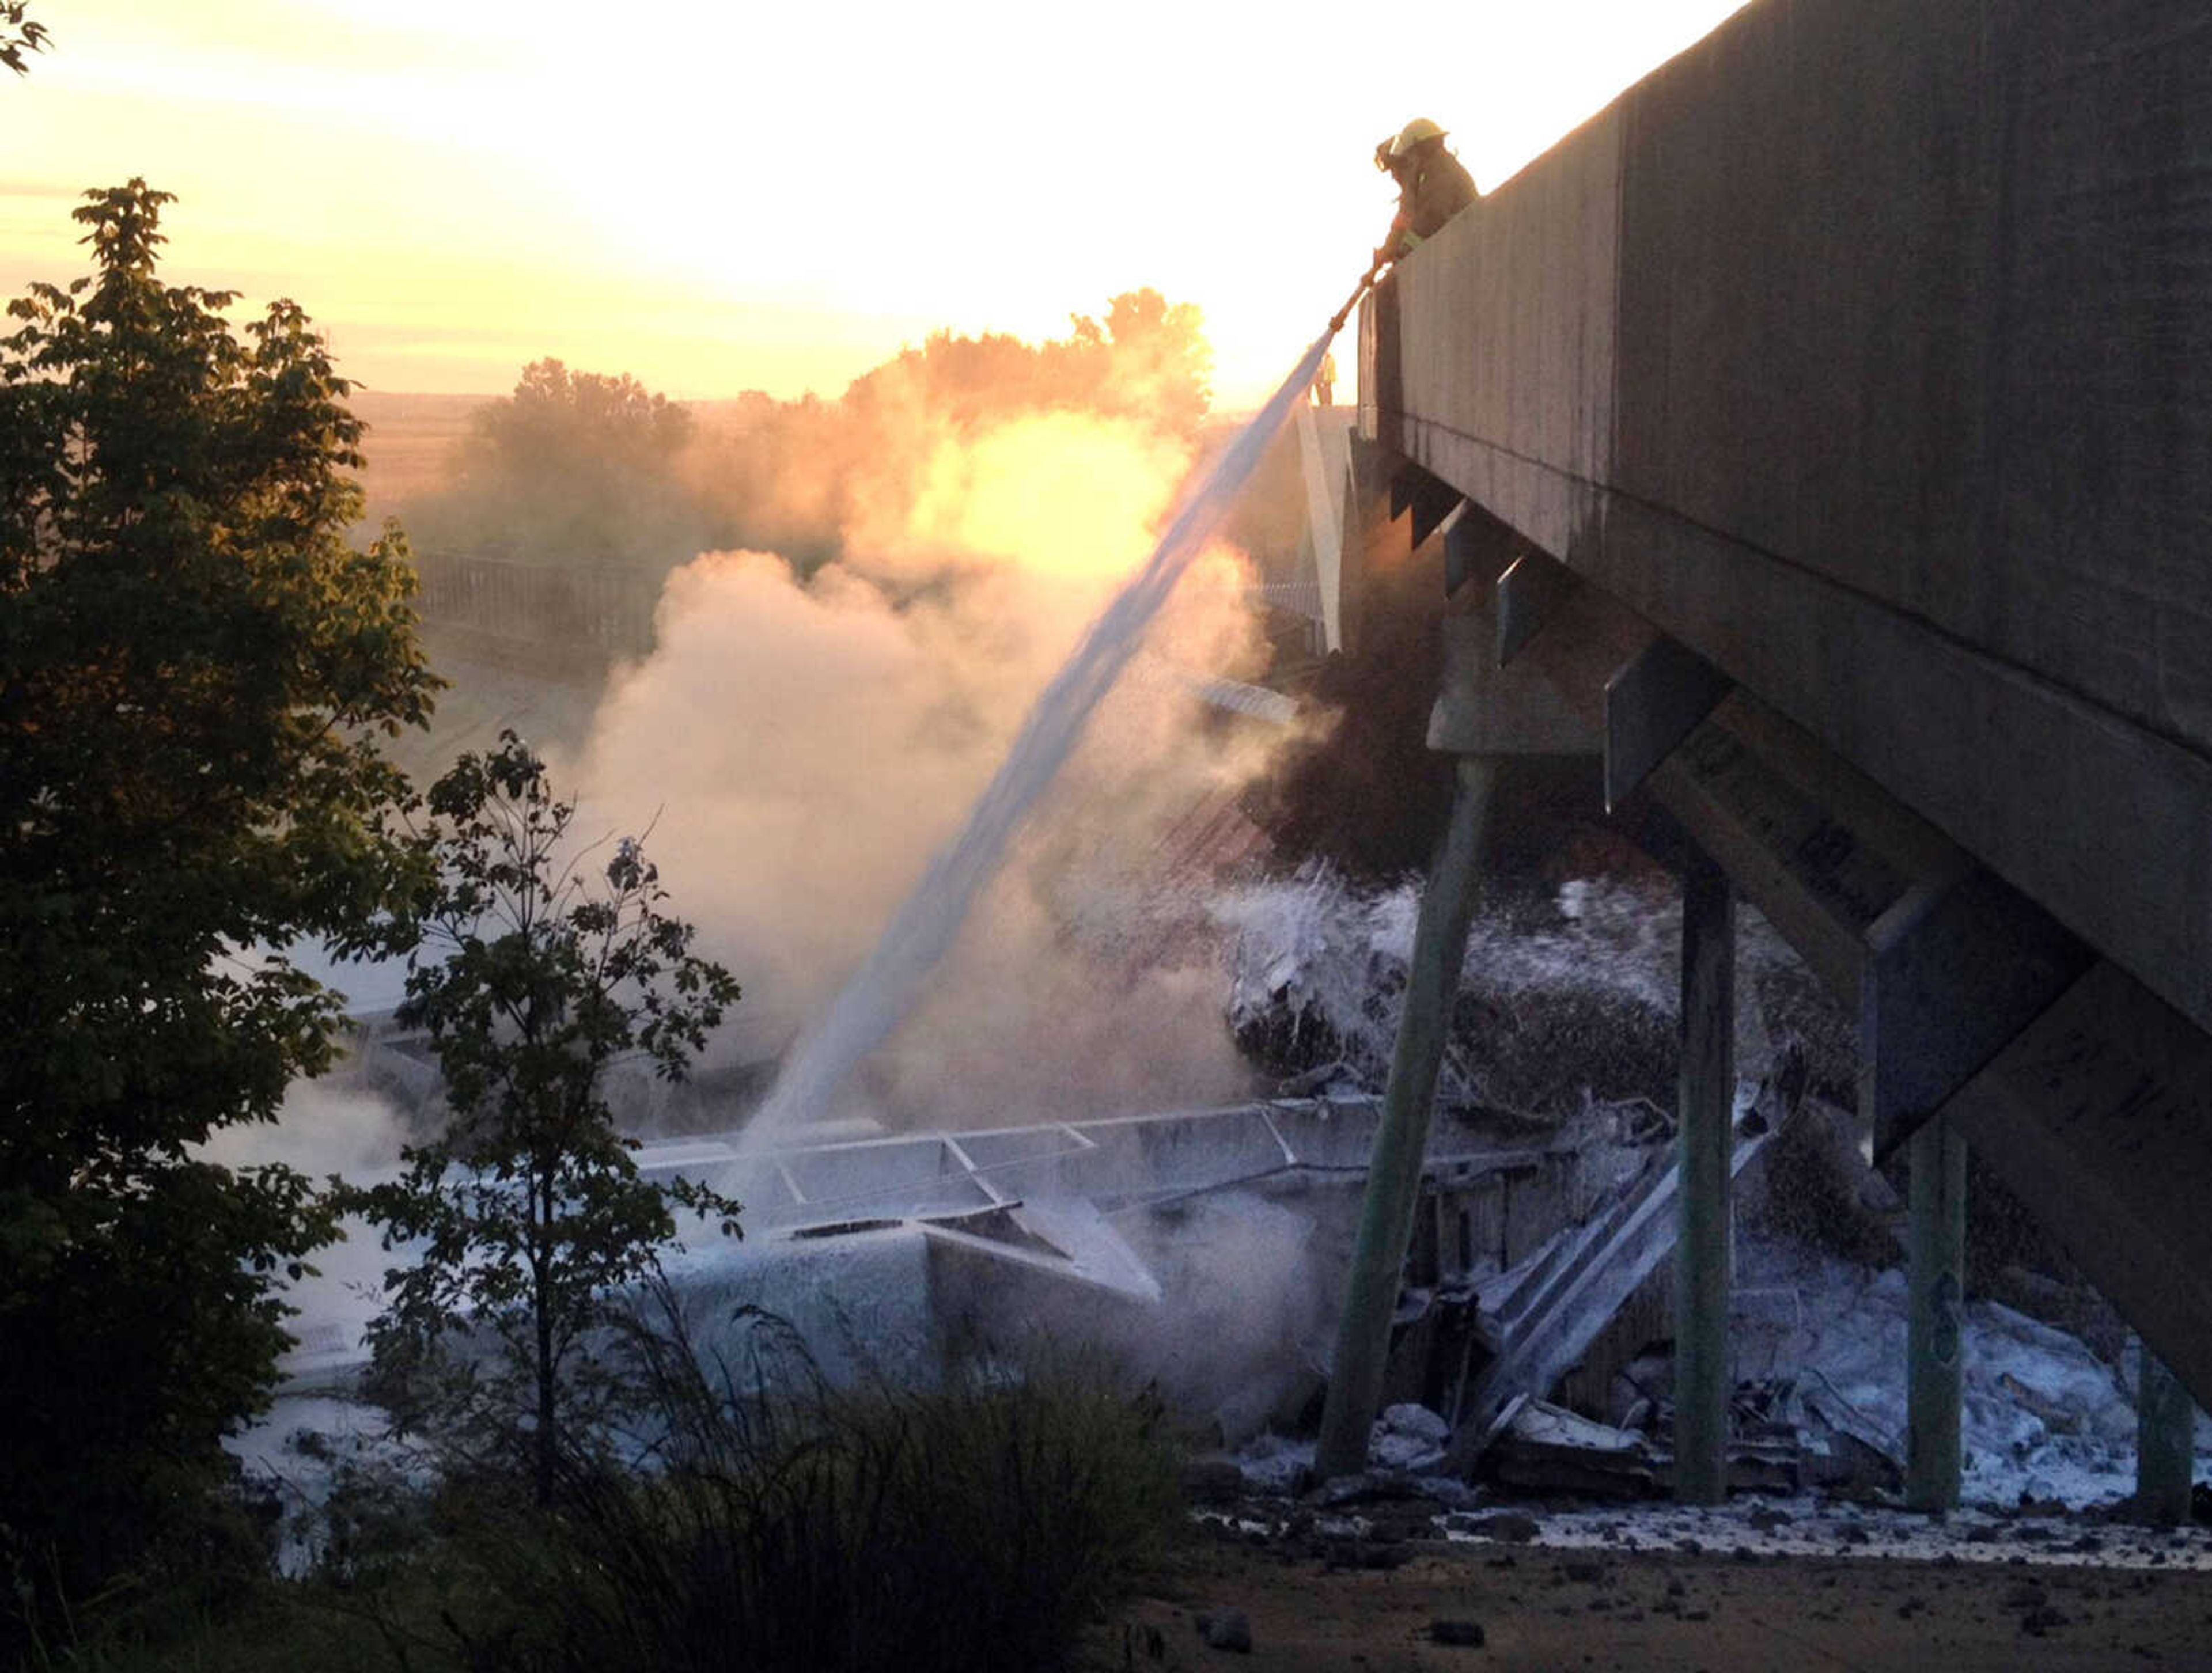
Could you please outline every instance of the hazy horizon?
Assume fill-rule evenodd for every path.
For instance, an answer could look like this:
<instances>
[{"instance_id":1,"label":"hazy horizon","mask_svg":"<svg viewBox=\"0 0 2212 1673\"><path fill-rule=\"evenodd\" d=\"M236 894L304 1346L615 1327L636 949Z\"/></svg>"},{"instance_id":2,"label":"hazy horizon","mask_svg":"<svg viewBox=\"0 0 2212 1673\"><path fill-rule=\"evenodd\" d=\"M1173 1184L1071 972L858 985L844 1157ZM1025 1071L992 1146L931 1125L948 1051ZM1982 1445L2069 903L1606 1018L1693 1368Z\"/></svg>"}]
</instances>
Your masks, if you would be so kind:
<instances>
[{"instance_id":1,"label":"hazy horizon","mask_svg":"<svg viewBox=\"0 0 2212 1673\"><path fill-rule=\"evenodd\" d=\"M1393 189L1369 161L1375 141L1417 113L1443 122L1480 182L1490 188L1737 8L1737 0L1567 0L1547 9L1470 4L1411 28L1363 29L1344 15L1235 3L1140 6L1094 28L983 0L949 10L760 15L651 0L618 29L592 8L489 0L462 9L410 0L219 0L185 14L143 0L93 9L52 0L33 6L54 42L6 92L15 123L0 197L0 283L11 294L84 270L70 212L82 191L139 176L179 197L164 220L174 280L300 300L326 332L345 374L393 394L501 394L531 360L624 373L682 400L838 394L850 379L938 330L1049 338L1115 294L1147 285L1203 310L1222 408L1255 406L1340 301L1389 217Z\"/></svg>"}]
</instances>

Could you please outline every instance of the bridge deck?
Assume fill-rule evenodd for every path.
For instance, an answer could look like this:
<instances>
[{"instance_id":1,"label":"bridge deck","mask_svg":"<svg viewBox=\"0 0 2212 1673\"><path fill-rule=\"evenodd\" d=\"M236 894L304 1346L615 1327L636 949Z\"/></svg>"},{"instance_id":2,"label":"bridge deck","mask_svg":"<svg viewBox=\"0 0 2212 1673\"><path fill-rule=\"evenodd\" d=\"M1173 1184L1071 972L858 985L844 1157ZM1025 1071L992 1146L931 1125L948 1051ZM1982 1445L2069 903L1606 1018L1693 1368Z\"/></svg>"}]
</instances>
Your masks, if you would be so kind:
<instances>
[{"instance_id":1,"label":"bridge deck","mask_svg":"<svg viewBox=\"0 0 2212 1673\"><path fill-rule=\"evenodd\" d=\"M1559 563L1457 591L1458 639L1502 663L1548 608L1551 674L1603 699L1607 793L1654 769L1653 792L1757 898L1860 1007L1863 1122L1894 1139L1943 1106L2203 1402L2212 1404L2212 13L2192 0L1758 0L1422 245L1361 314L1361 433L1396 460L1418 531L1463 496ZM1448 749L1547 716L1536 670L1471 674L1467 653L1437 719ZM1592 677L1574 609L1643 636L1646 651ZM1878 839L1920 825L1926 834L1889 853ZM1486 574L1447 543L1447 574Z\"/></svg>"},{"instance_id":2,"label":"bridge deck","mask_svg":"<svg viewBox=\"0 0 2212 1673\"><path fill-rule=\"evenodd\" d=\"M2212 14L2181 0L1762 0L1647 80L1418 252L1363 316L1363 431L1468 495L1806 728L2201 1025L2212 1026Z\"/></svg>"}]
</instances>

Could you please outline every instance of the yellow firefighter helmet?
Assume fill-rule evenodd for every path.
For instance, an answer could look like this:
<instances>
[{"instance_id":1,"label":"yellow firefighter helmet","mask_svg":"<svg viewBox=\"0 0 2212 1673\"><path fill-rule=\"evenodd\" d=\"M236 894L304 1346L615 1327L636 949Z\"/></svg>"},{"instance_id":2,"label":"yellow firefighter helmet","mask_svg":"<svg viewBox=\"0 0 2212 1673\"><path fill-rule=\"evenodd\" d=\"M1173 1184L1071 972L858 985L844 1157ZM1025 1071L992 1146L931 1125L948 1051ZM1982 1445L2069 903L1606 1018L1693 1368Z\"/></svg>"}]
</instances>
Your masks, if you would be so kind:
<instances>
[{"instance_id":1,"label":"yellow firefighter helmet","mask_svg":"<svg viewBox=\"0 0 2212 1673\"><path fill-rule=\"evenodd\" d=\"M1422 142L1432 140L1439 141L1446 137L1446 130L1435 122L1425 118L1416 118L1407 124L1392 142L1389 155L1394 159L1401 157Z\"/></svg>"}]
</instances>

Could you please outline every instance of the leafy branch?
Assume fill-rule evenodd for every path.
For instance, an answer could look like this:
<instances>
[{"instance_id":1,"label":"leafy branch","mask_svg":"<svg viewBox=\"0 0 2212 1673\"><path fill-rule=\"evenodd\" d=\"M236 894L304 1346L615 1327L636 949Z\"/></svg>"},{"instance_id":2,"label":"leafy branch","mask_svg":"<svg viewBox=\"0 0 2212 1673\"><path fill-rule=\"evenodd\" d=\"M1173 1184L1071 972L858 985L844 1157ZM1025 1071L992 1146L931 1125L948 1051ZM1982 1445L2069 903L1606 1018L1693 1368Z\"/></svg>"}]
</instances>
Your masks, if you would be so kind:
<instances>
[{"instance_id":1,"label":"leafy branch","mask_svg":"<svg viewBox=\"0 0 2212 1673\"><path fill-rule=\"evenodd\" d=\"M27 16L28 0L0 0L0 62L20 76L28 72L27 52L45 52L51 42L51 33L43 24Z\"/></svg>"}]
</instances>

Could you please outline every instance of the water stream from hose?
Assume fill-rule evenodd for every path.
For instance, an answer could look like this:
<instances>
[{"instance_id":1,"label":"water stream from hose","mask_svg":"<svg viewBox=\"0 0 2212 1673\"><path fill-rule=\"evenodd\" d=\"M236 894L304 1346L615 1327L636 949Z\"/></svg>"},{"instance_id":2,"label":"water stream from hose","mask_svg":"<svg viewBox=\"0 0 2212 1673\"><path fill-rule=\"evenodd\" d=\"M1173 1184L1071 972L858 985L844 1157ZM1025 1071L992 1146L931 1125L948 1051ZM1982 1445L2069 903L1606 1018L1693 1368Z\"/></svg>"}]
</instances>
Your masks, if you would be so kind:
<instances>
[{"instance_id":1,"label":"water stream from hose","mask_svg":"<svg viewBox=\"0 0 2212 1673\"><path fill-rule=\"evenodd\" d=\"M1271 439L1316 375L1334 333L1326 333L1310 346L1280 387L1234 439L1177 514L1143 567L1115 595L1036 700L1000 767L957 834L939 854L887 927L874 951L840 991L818 1027L801 1041L744 1134L749 1149L786 1140L799 1124L820 1116L859 1061L888 1036L904 1015L925 978L951 945L981 889L997 871L1008 842L1066 762L1097 706L1109 691L1166 599L1249 480Z\"/></svg>"}]
</instances>

